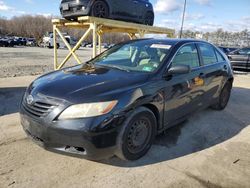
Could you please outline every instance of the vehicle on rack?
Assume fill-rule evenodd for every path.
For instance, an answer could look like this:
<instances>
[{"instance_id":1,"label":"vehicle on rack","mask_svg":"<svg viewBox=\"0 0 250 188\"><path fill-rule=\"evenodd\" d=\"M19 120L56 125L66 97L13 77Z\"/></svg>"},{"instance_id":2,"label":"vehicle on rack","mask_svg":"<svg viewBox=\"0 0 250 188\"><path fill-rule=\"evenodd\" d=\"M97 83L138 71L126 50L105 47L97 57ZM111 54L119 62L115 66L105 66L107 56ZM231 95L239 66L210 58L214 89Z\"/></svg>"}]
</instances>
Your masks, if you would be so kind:
<instances>
[{"instance_id":1,"label":"vehicle on rack","mask_svg":"<svg viewBox=\"0 0 250 188\"><path fill-rule=\"evenodd\" d=\"M227 57L218 48L207 42L196 40L172 39L161 40L155 39L139 39L118 44L86 63L49 73L35 80L28 88L23 97L20 110L22 126L29 137L38 144L48 150L60 153L96 160L110 157L115 155L124 160L136 160L145 155L150 148L156 135L183 121L199 110L210 107L216 110L222 110L226 107L229 100L233 82L233 74Z\"/></svg>"},{"instance_id":2,"label":"vehicle on rack","mask_svg":"<svg viewBox=\"0 0 250 188\"><path fill-rule=\"evenodd\" d=\"M127 1L121 0L61 0L60 11L62 15L65 19L72 20L76 20L80 16L92 16L96 17L113 19L139 23L147 25L154 25L154 12L152 4L147 0L125 0Z\"/></svg>"},{"instance_id":3,"label":"vehicle on rack","mask_svg":"<svg viewBox=\"0 0 250 188\"><path fill-rule=\"evenodd\" d=\"M238 70L250 70L250 47L245 48L239 49L229 53L228 56L228 57L231 62L231 66L232 64L233 69Z\"/></svg>"}]
</instances>

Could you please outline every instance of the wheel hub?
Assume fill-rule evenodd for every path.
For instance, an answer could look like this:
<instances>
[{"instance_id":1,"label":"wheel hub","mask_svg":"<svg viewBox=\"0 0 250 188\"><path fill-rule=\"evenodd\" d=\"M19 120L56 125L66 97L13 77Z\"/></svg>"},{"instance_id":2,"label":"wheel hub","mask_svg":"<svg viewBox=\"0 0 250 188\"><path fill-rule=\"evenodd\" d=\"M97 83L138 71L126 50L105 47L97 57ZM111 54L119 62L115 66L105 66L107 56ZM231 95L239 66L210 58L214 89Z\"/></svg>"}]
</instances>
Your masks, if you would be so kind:
<instances>
[{"instance_id":1,"label":"wheel hub","mask_svg":"<svg viewBox=\"0 0 250 188\"><path fill-rule=\"evenodd\" d=\"M149 126L147 121L145 120L137 120L132 126L130 129L128 136L128 149L132 152L134 153L140 151L144 147L146 142L147 142L149 134Z\"/></svg>"}]
</instances>

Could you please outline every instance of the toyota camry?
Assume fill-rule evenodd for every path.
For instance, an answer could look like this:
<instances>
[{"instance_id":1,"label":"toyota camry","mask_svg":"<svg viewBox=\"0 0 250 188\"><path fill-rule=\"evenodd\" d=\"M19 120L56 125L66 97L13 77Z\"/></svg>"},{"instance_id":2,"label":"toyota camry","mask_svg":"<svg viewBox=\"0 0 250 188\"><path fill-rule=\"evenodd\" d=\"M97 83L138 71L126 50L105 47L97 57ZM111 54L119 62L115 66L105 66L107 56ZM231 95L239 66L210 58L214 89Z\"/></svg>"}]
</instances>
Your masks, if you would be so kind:
<instances>
[{"instance_id":1,"label":"toyota camry","mask_svg":"<svg viewBox=\"0 0 250 188\"><path fill-rule=\"evenodd\" d=\"M146 154L150 148L156 135L185 120L194 112L210 107L216 110L222 110L226 107L229 100L233 81L233 76L229 60L220 50L211 44L203 41L174 39L159 40L155 39L140 39L118 44L91 60L83 64L49 73L35 80L27 89L23 97L20 110L22 126L29 137L35 142L44 148L51 151L96 160L110 157L115 155L124 160L137 160Z\"/></svg>"}]
</instances>

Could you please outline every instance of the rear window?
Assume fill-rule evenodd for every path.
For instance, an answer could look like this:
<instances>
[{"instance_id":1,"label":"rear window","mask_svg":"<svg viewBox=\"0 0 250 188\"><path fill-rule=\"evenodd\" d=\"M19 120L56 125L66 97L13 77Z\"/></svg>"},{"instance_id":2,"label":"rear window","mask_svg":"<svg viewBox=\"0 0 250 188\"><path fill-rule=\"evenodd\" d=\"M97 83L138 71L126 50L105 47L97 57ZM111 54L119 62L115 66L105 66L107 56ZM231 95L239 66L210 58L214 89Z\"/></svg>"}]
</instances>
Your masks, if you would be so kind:
<instances>
[{"instance_id":1,"label":"rear window","mask_svg":"<svg viewBox=\"0 0 250 188\"><path fill-rule=\"evenodd\" d=\"M216 51L216 55L218 60L218 62L222 62L226 60L225 59L220 52L219 53L217 49Z\"/></svg>"},{"instance_id":2,"label":"rear window","mask_svg":"<svg viewBox=\"0 0 250 188\"><path fill-rule=\"evenodd\" d=\"M207 65L212 64L217 62L217 58L215 52L214 47L208 44L203 43L199 43L201 44L198 44L199 48L200 48L201 54L203 61L204 65Z\"/></svg>"}]
</instances>

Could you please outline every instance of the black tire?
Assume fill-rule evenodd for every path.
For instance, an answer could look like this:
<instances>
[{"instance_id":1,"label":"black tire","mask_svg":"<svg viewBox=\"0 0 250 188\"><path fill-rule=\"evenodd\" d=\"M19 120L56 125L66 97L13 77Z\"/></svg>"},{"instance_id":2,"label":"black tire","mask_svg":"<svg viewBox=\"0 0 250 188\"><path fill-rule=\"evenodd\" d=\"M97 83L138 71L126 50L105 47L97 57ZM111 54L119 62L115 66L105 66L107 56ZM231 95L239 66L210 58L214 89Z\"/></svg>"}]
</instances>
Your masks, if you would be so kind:
<instances>
[{"instance_id":1,"label":"black tire","mask_svg":"<svg viewBox=\"0 0 250 188\"><path fill-rule=\"evenodd\" d=\"M92 6L91 12L91 16L102 18L109 18L109 8L107 4L103 1L95 1L93 5Z\"/></svg>"},{"instance_id":2,"label":"black tire","mask_svg":"<svg viewBox=\"0 0 250 188\"><path fill-rule=\"evenodd\" d=\"M224 110L226 107L229 101L231 93L232 85L232 83L231 82L227 82L223 88L221 92L217 103L211 106L212 109L217 110Z\"/></svg>"},{"instance_id":3,"label":"black tire","mask_svg":"<svg viewBox=\"0 0 250 188\"><path fill-rule=\"evenodd\" d=\"M147 25L153 26L154 22L154 14L151 12L147 12L144 18L144 24Z\"/></svg>"},{"instance_id":4,"label":"black tire","mask_svg":"<svg viewBox=\"0 0 250 188\"><path fill-rule=\"evenodd\" d=\"M151 147L154 139L155 137L157 124L156 119L153 113L148 109L144 107L139 107L141 108L136 109L124 123L117 140L118 149L116 153L116 156L123 160L127 160L131 161L136 160L144 156L148 151Z\"/></svg>"}]
</instances>

